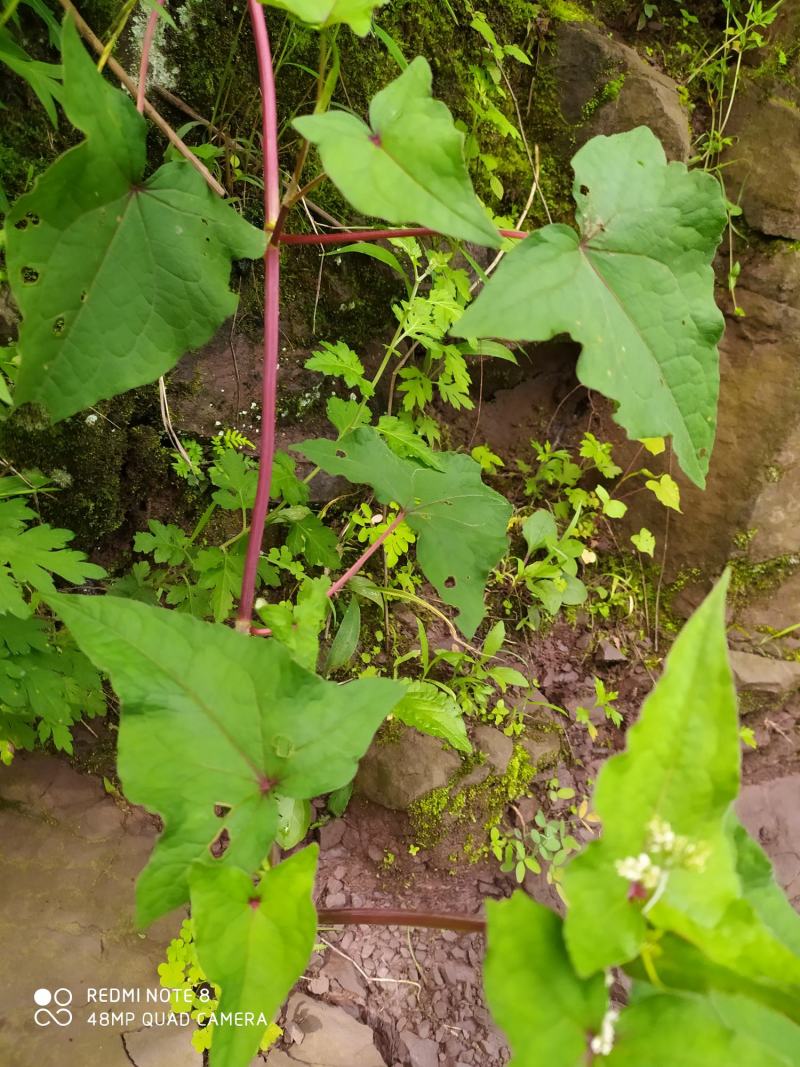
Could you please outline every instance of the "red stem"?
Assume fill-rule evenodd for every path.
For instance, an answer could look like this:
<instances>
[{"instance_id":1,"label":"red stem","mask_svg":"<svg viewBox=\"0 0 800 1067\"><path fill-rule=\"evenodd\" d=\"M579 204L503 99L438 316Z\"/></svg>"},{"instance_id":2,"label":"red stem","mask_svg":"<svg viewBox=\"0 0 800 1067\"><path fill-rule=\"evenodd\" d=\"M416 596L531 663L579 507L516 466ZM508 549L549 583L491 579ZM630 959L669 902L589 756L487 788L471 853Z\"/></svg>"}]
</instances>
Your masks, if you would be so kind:
<instances>
[{"instance_id":1,"label":"red stem","mask_svg":"<svg viewBox=\"0 0 800 1067\"><path fill-rule=\"evenodd\" d=\"M394 520L373 543L369 546L349 569L334 583L330 587L327 592L328 597L332 598L340 592L351 578L360 571L367 561L404 520L405 515L401 510Z\"/></svg>"},{"instance_id":2,"label":"red stem","mask_svg":"<svg viewBox=\"0 0 800 1067\"><path fill-rule=\"evenodd\" d=\"M146 87L149 65L149 59L157 23L160 16L158 11L154 9L148 18L143 39L138 82L136 107L140 115L144 111ZM166 0L156 0L159 6L163 7Z\"/></svg>"},{"instance_id":3,"label":"red stem","mask_svg":"<svg viewBox=\"0 0 800 1067\"><path fill-rule=\"evenodd\" d=\"M337 908L318 910L318 922L323 925L378 925L446 929L468 933L486 933L486 920L480 917L471 917L456 913L418 912L395 909L365 908Z\"/></svg>"},{"instance_id":4,"label":"red stem","mask_svg":"<svg viewBox=\"0 0 800 1067\"><path fill-rule=\"evenodd\" d=\"M323 234L291 234L281 233L278 239L281 243L291 245L332 245L357 241L373 241L404 237L443 236L437 231L420 227L384 230L359 230L345 231ZM529 232L512 230L500 230L499 233L502 237L523 239L529 236Z\"/></svg>"},{"instance_id":5,"label":"red stem","mask_svg":"<svg viewBox=\"0 0 800 1067\"><path fill-rule=\"evenodd\" d=\"M242 591L236 627L240 631L249 632L252 617L258 566L269 507L269 498L275 449L277 379L279 340L280 255L278 245L270 242L265 253L264 342L262 389L262 433L257 488L243 574ZM264 10L259 0L247 0L257 55L263 112L262 146L263 156L265 228L269 234L273 231L280 212L280 182L278 164L278 125L274 73Z\"/></svg>"}]
</instances>

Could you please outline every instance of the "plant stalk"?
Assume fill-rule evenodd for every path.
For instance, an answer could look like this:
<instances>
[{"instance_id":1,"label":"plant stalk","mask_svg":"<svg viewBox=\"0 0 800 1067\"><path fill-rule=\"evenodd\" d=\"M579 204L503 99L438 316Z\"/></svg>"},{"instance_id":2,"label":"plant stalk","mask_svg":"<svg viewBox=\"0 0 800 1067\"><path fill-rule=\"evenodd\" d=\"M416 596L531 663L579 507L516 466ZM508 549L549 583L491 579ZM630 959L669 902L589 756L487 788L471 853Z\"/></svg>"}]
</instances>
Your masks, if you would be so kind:
<instances>
[{"instance_id":1,"label":"plant stalk","mask_svg":"<svg viewBox=\"0 0 800 1067\"><path fill-rule=\"evenodd\" d=\"M144 111L146 87L149 65L149 59L158 20L160 16L158 9L153 9L148 18L143 38L136 103L137 109L141 115ZM158 6L163 7L166 0L155 0Z\"/></svg>"},{"instance_id":2,"label":"plant stalk","mask_svg":"<svg viewBox=\"0 0 800 1067\"><path fill-rule=\"evenodd\" d=\"M264 339L262 393L262 434L257 487L244 566L242 589L236 627L240 632L249 633L253 610L257 572L268 511L275 448L277 379L279 342L280 256L278 244L270 239L265 255L264 320ZM280 211L280 181L278 155L278 123L274 71L264 9L259 0L247 0L257 56L262 100L262 145L264 190L265 229L271 239Z\"/></svg>"},{"instance_id":3,"label":"plant stalk","mask_svg":"<svg viewBox=\"0 0 800 1067\"><path fill-rule=\"evenodd\" d=\"M381 546L391 534L405 520L405 513L400 511L394 520L382 533L362 554L356 561L328 590L327 595L331 598L338 594L341 590L363 567L368 560Z\"/></svg>"},{"instance_id":4,"label":"plant stalk","mask_svg":"<svg viewBox=\"0 0 800 1067\"><path fill-rule=\"evenodd\" d=\"M437 231L420 227L409 227L407 228L380 230L354 230L323 234L291 234L281 233L278 238L281 243L291 245L332 245L356 241L374 241L395 238L408 237L443 236ZM529 232L514 230L499 230L499 234L504 237L515 239L523 239L529 236Z\"/></svg>"},{"instance_id":5,"label":"plant stalk","mask_svg":"<svg viewBox=\"0 0 800 1067\"><path fill-rule=\"evenodd\" d=\"M337 908L318 910L318 921L320 925L365 925L404 926L422 928L446 929L467 933L486 933L486 920L480 917L472 917L457 913L447 913L375 908Z\"/></svg>"}]
</instances>

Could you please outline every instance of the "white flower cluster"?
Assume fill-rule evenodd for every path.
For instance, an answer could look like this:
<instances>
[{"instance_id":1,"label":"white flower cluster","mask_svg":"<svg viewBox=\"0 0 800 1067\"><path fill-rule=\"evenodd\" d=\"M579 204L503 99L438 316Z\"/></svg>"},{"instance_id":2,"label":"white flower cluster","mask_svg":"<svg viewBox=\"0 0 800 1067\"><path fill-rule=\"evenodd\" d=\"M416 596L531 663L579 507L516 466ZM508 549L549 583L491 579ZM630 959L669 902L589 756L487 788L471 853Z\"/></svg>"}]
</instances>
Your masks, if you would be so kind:
<instances>
[{"instance_id":1,"label":"white flower cluster","mask_svg":"<svg viewBox=\"0 0 800 1067\"><path fill-rule=\"evenodd\" d=\"M609 1007L606 1012L602 1021L599 1034L592 1038L590 1045L591 1051L596 1055L608 1056L612 1050L614 1043L616 1022L619 1017L619 1011L613 1007Z\"/></svg>"},{"instance_id":2,"label":"white flower cluster","mask_svg":"<svg viewBox=\"0 0 800 1067\"><path fill-rule=\"evenodd\" d=\"M669 870L678 867L702 872L708 858L708 846L694 842L683 836L677 835L669 824L659 816L655 816L648 825L648 837L645 844L646 850L636 856L627 857L616 862L615 867L619 875L631 883L640 885L644 890L651 891L662 885Z\"/></svg>"}]
</instances>

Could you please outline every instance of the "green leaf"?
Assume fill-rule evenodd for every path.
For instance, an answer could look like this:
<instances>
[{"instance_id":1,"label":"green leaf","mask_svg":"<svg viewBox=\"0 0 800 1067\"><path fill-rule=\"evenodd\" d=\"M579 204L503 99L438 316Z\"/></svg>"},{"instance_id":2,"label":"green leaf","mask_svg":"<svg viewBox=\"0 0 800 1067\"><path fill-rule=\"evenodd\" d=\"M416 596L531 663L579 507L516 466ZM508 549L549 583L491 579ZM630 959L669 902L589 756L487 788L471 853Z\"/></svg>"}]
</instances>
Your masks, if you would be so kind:
<instances>
[{"instance_id":1,"label":"green leaf","mask_svg":"<svg viewBox=\"0 0 800 1067\"><path fill-rule=\"evenodd\" d=\"M304 365L307 370L312 370L330 376L341 378L349 388L368 384L364 378L364 366L357 354L344 342L340 341L335 343L323 341L322 348L313 353Z\"/></svg>"},{"instance_id":2,"label":"green leaf","mask_svg":"<svg viewBox=\"0 0 800 1067\"><path fill-rule=\"evenodd\" d=\"M326 412L328 418L339 434L343 434L362 425L369 424L371 416L369 410L356 400L346 400L336 397L332 397L327 401Z\"/></svg>"},{"instance_id":3,"label":"green leaf","mask_svg":"<svg viewBox=\"0 0 800 1067\"><path fill-rule=\"evenodd\" d=\"M334 672L346 664L351 659L357 648L361 627L361 614L358 599L354 594L351 598L330 648L326 665L326 672Z\"/></svg>"},{"instance_id":4,"label":"green leaf","mask_svg":"<svg viewBox=\"0 0 800 1067\"><path fill-rule=\"evenodd\" d=\"M484 964L484 980L487 1000L495 1019L507 1035L513 1054L509 1067L583 1067L587 1062L588 1038L600 1030L607 999L603 975L584 980L575 974L564 945L561 918L518 890L509 899L502 901L487 900L487 949Z\"/></svg>"},{"instance_id":5,"label":"green leaf","mask_svg":"<svg viewBox=\"0 0 800 1067\"><path fill-rule=\"evenodd\" d=\"M134 550L141 553L152 554L155 562L176 566L187 561L189 557L190 543L188 535L179 527L173 524L164 524L156 519L148 520L149 532L143 531L138 532L134 538Z\"/></svg>"},{"instance_id":6,"label":"green leaf","mask_svg":"<svg viewBox=\"0 0 800 1067\"><path fill-rule=\"evenodd\" d=\"M104 569L87 561L83 552L63 547L74 537L71 531L53 528L46 524L25 527L29 521L36 518L35 513L20 499L10 498L0 504L0 611L8 611L22 617L19 596L15 594L10 576L17 582L31 585L40 592L50 592L56 590L50 575L57 575L68 582L79 585L92 578L103 578L106 574Z\"/></svg>"},{"instance_id":7,"label":"green leaf","mask_svg":"<svg viewBox=\"0 0 800 1067\"><path fill-rule=\"evenodd\" d=\"M638 551L653 557L656 544L655 538L651 531L644 527L642 527L639 532L630 536L630 540Z\"/></svg>"},{"instance_id":8,"label":"green leaf","mask_svg":"<svg viewBox=\"0 0 800 1067\"><path fill-rule=\"evenodd\" d=\"M727 577L720 582L682 630L667 659L663 675L644 704L639 721L628 732L628 749L607 761L599 775L593 805L603 824L603 835L567 866L562 883L569 906L564 933L577 972L584 975L637 957L646 939L647 920L638 901L629 899L630 882L617 871L617 863L650 851L647 844L653 819L663 820L674 831L711 850L705 870L676 869L671 872L661 901L673 898L693 911L696 920L711 926L722 917L737 883L721 821L738 792L740 759L735 688L728 659L724 617Z\"/></svg>"},{"instance_id":9,"label":"green leaf","mask_svg":"<svg viewBox=\"0 0 800 1067\"><path fill-rule=\"evenodd\" d=\"M407 416L402 417L386 415L381 415L375 428L380 435L386 440L393 452L403 457L417 458L426 466L441 470L437 454L421 436L415 432L411 419Z\"/></svg>"},{"instance_id":10,"label":"green leaf","mask_svg":"<svg viewBox=\"0 0 800 1067\"><path fill-rule=\"evenodd\" d=\"M256 887L245 872L234 868L197 866L191 872L191 902L197 955L201 967L210 980L222 987L218 1013L253 1013L256 1021L242 1025L216 1023L210 1061L211 1067L247 1067L257 1052L262 1035L306 966L313 950L317 923L312 894L318 854L317 846L310 846L266 872Z\"/></svg>"},{"instance_id":11,"label":"green leaf","mask_svg":"<svg viewBox=\"0 0 800 1067\"><path fill-rule=\"evenodd\" d=\"M395 254L382 245L364 242L357 242L337 249L329 254L335 256L350 253L359 253L379 261L388 266L408 284L407 276Z\"/></svg>"},{"instance_id":12,"label":"green leaf","mask_svg":"<svg viewBox=\"0 0 800 1067\"><path fill-rule=\"evenodd\" d=\"M611 499L609 492L601 485L597 485L595 491L601 502L602 506L602 513L610 518L620 518L624 516L627 510L627 506L623 501Z\"/></svg>"},{"instance_id":13,"label":"green leaf","mask_svg":"<svg viewBox=\"0 0 800 1067\"><path fill-rule=\"evenodd\" d=\"M711 264L727 216L718 180L701 170L688 171L682 163L666 163L662 147L649 129L642 127L626 133L592 139L574 156L576 216L580 234L563 224L544 227L514 248L452 332L461 337L497 336L509 340L545 340L564 332L584 346L576 370L581 383L619 402L615 418L634 439L671 434L681 467L696 484L704 486L715 431L719 376L717 347L724 321L714 302L714 279Z\"/></svg>"},{"instance_id":14,"label":"green leaf","mask_svg":"<svg viewBox=\"0 0 800 1067\"><path fill-rule=\"evenodd\" d=\"M137 885L137 916L142 926L187 901L189 868L196 862L255 871L267 853L278 828L278 795L306 800L349 782L378 725L404 693L401 685L386 679L367 679L341 686L326 682L300 667L280 640L247 637L227 628L161 609L109 597L51 595L48 600L92 662L109 675L123 706L119 735L119 771L126 798L161 814L166 826Z\"/></svg>"},{"instance_id":15,"label":"green leaf","mask_svg":"<svg viewBox=\"0 0 800 1067\"><path fill-rule=\"evenodd\" d=\"M375 96L370 105L370 126L343 110L296 118L293 124L300 134L318 147L325 171L358 212L398 224L412 221L452 237L492 247L500 246L500 238L473 191L464 159L464 134L457 130L447 106L431 97L432 74L426 59L418 56L401 75Z\"/></svg>"},{"instance_id":16,"label":"green leaf","mask_svg":"<svg viewBox=\"0 0 800 1067\"><path fill-rule=\"evenodd\" d=\"M282 850L290 850L302 841L308 830L312 815L312 808L309 800L284 797L278 797L278 825L276 837L277 842Z\"/></svg>"},{"instance_id":17,"label":"green leaf","mask_svg":"<svg viewBox=\"0 0 800 1067\"><path fill-rule=\"evenodd\" d=\"M319 29L336 24L346 24L359 36L365 36L370 30L373 11L384 4L388 0L261 0L261 2L289 12L299 19Z\"/></svg>"},{"instance_id":18,"label":"green leaf","mask_svg":"<svg viewBox=\"0 0 800 1067\"><path fill-rule=\"evenodd\" d=\"M260 616L272 631L274 637L285 645L298 663L310 671L315 671L319 653L319 635L324 627L331 606L328 591L332 582L326 577L312 579L307 577L303 582L294 603L290 601L283 601L277 604L262 604L258 609Z\"/></svg>"},{"instance_id":19,"label":"green leaf","mask_svg":"<svg viewBox=\"0 0 800 1067\"><path fill-rule=\"evenodd\" d=\"M433 470L395 455L373 429L364 427L356 430L336 442L321 439L306 442L293 447L328 473L344 475L350 482L371 484L381 504L396 502L406 514L405 522L417 533L417 561L444 601L459 609L458 624L464 634L471 638L484 614L483 591L488 575L507 549L506 529L512 509L505 499L482 483L479 465L467 455L445 452L437 453L440 470Z\"/></svg>"},{"instance_id":20,"label":"green leaf","mask_svg":"<svg viewBox=\"0 0 800 1067\"><path fill-rule=\"evenodd\" d=\"M658 479L650 479L645 482L646 488L650 490L663 505L676 511L680 512L680 492L679 487L673 478L668 474L664 474Z\"/></svg>"},{"instance_id":21,"label":"green leaf","mask_svg":"<svg viewBox=\"0 0 800 1067\"><path fill-rule=\"evenodd\" d=\"M534 552L544 546L549 542L555 542L558 537L556 523L551 513L545 510L538 510L525 519L522 525L522 533L530 553Z\"/></svg>"},{"instance_id":22,"label":"green leaf","mask_svg":"<svg viewBox=\"0 0 800 1067\"><path fill-rule=\"evenodd\" d=\"M296 477L296 462L294 458L282 450L277 450L274 457L270 491L270 495L273 499L279 497L289 505L305 504L309 500L310 492L308 485Z\"/></svg>"},{"instance_id":23,"label":"green leaf","mask_svg":"<svg viewBox=\"0 0 800 1067\"><path fill-rule=\"evenodd\" d=\"M418 730L423 733L446 740L453 748L465 753L472 753L472 746L468 739L461 709L453 698L429 682L423 681L415 681L407 684L406 693L394 709L393 715L403 723Z\"/></svg>"},{"instance_id":24,"label":"green leaf","mask_svg":"<svg viewBox=\"0 0 800 1067\"><path fill-rule=\"evenodd\" d=\"M800 1052L800 1029L761 1007L741 998L705 997L659 993L642 997L623 1011L618 1022L613 1051L602 1062L610 1067L691 1067L734 1064L738 1067L794 1067Z\"/></svg>"},{"instance_id":25,"label":"green leaf","mask_svg":"<svg viewBox=\"0 0 800 1067\"><path fill-rule=\"evenodd\" d=\"M338 551L338 539L335 531L325 525L317 515L310 513L292 523L286 542L289 549L295 556L302 555L310 566L320 566L335 570L339 568L341 561Z\"/></svg>"},{"instance_id":26,"label":"green leaf","mask_svg":"<svg viewBox=\"0 0 800 1067\"><path fill-rule=\"evenodd\" d=\"M154 380L171 368L184 352L205 343L236 306L236 297L228 288L231 259L261 256L265 238L211 192L195 169L186 163L169 163L144 182L146 124L127 95L106 82L81 44L71 18L63 28L64 108L71 122L86 134L86 140L60 157L15 204L6 222L9 281L23 317L18 344L21 361L16 384L15 405L36 401L57 421L101 399Z\"/></svg>"},{"instance_id":27,"label":"green leaf","mask_svg":"<svg viewBox=\"0 0 800 1067\"><path fill-rule=\"evenodd\" d=\"M34 60L18 45L6 27L0 27L0 61L25 80L38 98L53 126L57 125L56 101L61 99L62 89L60 82L61 68L57 65Z\"/></svg>"},{"instance_id":28,"label":"green leaf","mask_svg":"<svg viewBox=\"0 0 800 1067\"><path fill-rule=\"evenodd\" d=\"M213 465L209 469L209 477L217 489L212 495L212 500L220 507L227 510L247 510L253 507L257 487L258 473L252 461L243 455L231 449L227 449L217 456Z\"/></svg>"}]
</instances>

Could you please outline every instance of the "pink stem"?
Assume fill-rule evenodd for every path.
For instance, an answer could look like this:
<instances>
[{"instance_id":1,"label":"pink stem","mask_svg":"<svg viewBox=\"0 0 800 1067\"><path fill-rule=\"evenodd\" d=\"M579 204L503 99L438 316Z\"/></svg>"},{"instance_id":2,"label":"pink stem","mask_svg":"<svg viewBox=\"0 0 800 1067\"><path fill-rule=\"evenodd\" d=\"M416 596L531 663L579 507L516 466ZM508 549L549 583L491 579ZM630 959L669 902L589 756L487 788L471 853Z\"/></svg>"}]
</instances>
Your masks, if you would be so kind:
<instances>
[{"instance_id":1,"label":"pink stem","mask_svg":"<svg viewBox=\"0 0 800 1067\"><path fill-rule=\"evenodd\" d=\"M380 547L390 535L404 520L405 515L401 510L394 520L372 544L366 549L355 563L334 583L329 588L327 594L331 598L338 594L351 578L360 571L368 560Z\"/></svg>"},{"instance_id":2,"label":"pink stem","mask_svg":"<svg viewBox=\"0 0 800 1067\"><path fill-rule=\"evenodd\" d=\"M249 632L252 617L258 566L269 507L269 498L275 449L276 400L279 342L280 255L278 245L270 242L265 253L264 342L262 390L262 434L257 487L246 554L240 603L236 627L243 632ZM264 10L258 0L247 0L258 61L263 113L262 144L263 154L265 229L269 235L274 229L280 210L280 182L278 164L278 125L274 73Z\"/></svg>"},{"instance_id":3,"label":"pink stem","mask_svg":"<svg viewBox=\"0 0 800 1067\"><path fill-rule=\"evenodd\" d=\"M138 83L136 107L140 115L144 111L146 87L149 64L149 59L157 23L160 16L158 10L153 10L148 18L143 39ZM163 7L166 0L156 0L159 6Z\"/></svg>"},{"instance_id":4,"label":"pink stem","mask_svg":"<svg viewBox=\"0 0 800 1067\"><path fill-rule=\"evenodd\" d=\"M332 245L357 241L373 241L403 237L442 236L438 231L419 227L411 228L384 230L360 230L345 231L323 234L291 234L281 233L278 238L281 243L292 245ZM529 236L528 232L512 230L499 230L500 235L509 238L523 239Z\"/></svg>"}]
</instances>

